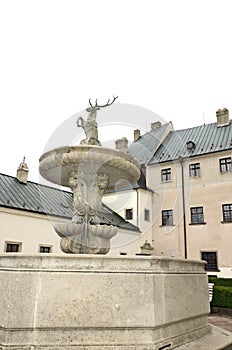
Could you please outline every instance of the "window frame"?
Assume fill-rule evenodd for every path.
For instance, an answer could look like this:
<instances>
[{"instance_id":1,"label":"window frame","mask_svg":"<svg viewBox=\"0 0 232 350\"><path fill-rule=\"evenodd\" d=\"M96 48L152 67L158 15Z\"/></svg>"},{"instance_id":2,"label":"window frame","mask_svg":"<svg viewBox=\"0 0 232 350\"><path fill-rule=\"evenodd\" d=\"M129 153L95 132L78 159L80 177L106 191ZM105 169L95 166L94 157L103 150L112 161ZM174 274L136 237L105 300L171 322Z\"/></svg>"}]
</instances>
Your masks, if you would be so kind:
<instances>
[{"instance_id":1,"label":"window frame","mask_svg":"<svg viewBox=\"0 0 232 350\"><path fill-rule=\"evenodd\" d=\"M190 163L189 166L189 177L192 178L197 178L201 176L201 171L200 162L196 162L198 163Z\"/></svg>"},{"instance_id":2,"label":"window frame","mask_svg":"<svg viewBox=\"0 0 232 350\"><path fill-rule=\"evenodd\" d=\"M162 210L162 226L171 226L175 225L173 223L173 209L169 209L167 210Z\"/></svg>"},{"instance_id":3,"label":"window frame","mask_svg":"<svg viewBox=\"0 0 232 350\"><path fill-rule=\"evenodd\" d=\"M172 169L170 168L163 168L165 169L161 169L161 182L163 183L172 181Z\"/></svg>"},{"instance_id":4,"label":"window frame","mask_svg":"<svg viewBox=\"0 0 232 350\"><path fill-rule=\"evenodd\" d=\"M149 222L150 222L150 210L145 208L144 211L144 221Z\"/></svg>"},{"instance_id":5,"label":"window frame","mask_svg":"<svg viewBox=\"0 0 232 350\"><path fill-rule=\"evenodd\" d=\"M190 207L190 213L191 221L191 225L198 225L205 224L204 217L204 210L203 206L199 206L195 207Z\"/></svg>"},{"instance_id":6,"label":"window frame","mask_svg":"<svg viewBox=\"0 0 232 350\"><path fill-rule=\"evenodd\" d=\"M230 157L226 157L224 158L220 158L219 161L220 173L222 173L231 172L232 170L232 158Z\"/></svg>"},{"instance_id":7,"label":"window frame","mask_svg":"<svg viewBox=\"0 0 232 350\"><path fill-rule=\"evenodd\" d=\"M20 253L22 250L22 242L14 241L5 241L4 246L4 252L7 253ZM13 250L8 250L9 245L10 246L17 246L18 248L17 252L16 249L15 251Z\"/></svg>"},{"instance_id":8,"label":"window frame","mask_svg":"<svg viewBox=\"0 0 232 350\"><path fill-rule=\"evenodd\" d=\"M125 209L125 219L128 220L133 220L133 208L129 208ZM132 215L129 216L126 214L130 213Z\"/></svg>"},{"instance_id":9,"label":"window frame","mask_svg":"<svg viewBox=\"0 0 232 350\"><path fill-rule=\"evenodd\" d=\"M232 203L228 203L230 204L222 204L222 211L223 221L221 222L226 223L232 223ZM227 211L229 214L229 219L228 221L226 217L228 216L226 215ZM229 208L228 210L223 209L226 207L230 207Z\"/></svg>"},{"instance_id":10,"label":"window frame","mask_svg":"<svg viewBox=\"0 0 232 350\"><path fill-rule=\"evenodd\" d=\"M39 247L38 252L42 254L48 254L52 253L52 249L53 247L52 245L44 244L39 244ZM40 250L44 248L48 248L49 250L48 252L44 251L42 251Z\"/></svg>"},{"instance_id":11,"label":"window frame","mask_svg":"<svg viewBox=\"0 0 232 350\"><path fill-rule=\"evenodd\" d=\"M205 271L219 271L218 266L218 256L217 251L201 251L201 260L203 260L207 262L207 264L205 266ZM207 259L206 257L203 257L203 254L208 254L209 256L208 260ZM208 261L210 258L213 262ZM211 258L210 256L211 254ZM215 267L212 267L213 266Z\"/></svg>"}]
</instances>

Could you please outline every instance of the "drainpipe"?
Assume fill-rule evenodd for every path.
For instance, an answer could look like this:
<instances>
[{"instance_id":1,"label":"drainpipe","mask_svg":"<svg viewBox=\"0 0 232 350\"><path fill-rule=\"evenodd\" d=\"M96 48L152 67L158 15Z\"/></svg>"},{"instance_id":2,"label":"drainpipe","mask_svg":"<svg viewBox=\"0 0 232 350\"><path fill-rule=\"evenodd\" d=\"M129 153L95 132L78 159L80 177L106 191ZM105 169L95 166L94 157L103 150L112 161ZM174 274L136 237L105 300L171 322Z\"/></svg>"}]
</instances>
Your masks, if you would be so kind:
<instances>
[{"instance_id":1,"label":"drainpipe","mask_svg":"<svg viewBox=\"0 0 232 350\"><path fill-rule=\"evenodd\" d=\"M137 221L136 226L139 227L139 193L137 188L136 190L137 196L136 200L137 204L137 209L136 207L137 213Z\"/></svg>"},{"instance_id":2,"label":"drainpipe","mask_svg":"<svg viewBox=\"0 0 232 350\"><path fill-rule=\"evenodd\" d=\"M184 159L181 157L179 157L179 161L181 166L181 187L182 197L183 215L183 221L184 245L184 256L186 260L187 258L187 239L186 222L185 205L185 195L184 178L184 166L183 168Z\"/></svg>"}]
</instances>

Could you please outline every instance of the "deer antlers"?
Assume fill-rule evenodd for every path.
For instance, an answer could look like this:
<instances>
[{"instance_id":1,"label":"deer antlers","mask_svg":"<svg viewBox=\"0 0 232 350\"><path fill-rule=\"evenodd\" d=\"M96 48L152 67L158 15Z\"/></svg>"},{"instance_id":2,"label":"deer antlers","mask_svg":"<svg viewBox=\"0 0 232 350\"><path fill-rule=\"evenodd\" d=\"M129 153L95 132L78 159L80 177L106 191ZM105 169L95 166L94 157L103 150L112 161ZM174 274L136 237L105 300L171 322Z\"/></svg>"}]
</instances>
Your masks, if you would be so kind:
<instances>
[{"instance_id":1,"label":"deer antlers","mask_svg":"<svg viewBox=\"0 0 232 350\"><path fill-rule=\"evenodd\" d=\"M113 104L114 102L118 97L119 96L115 97L113 95L113 99L111 103L109 98L107 102L105 105L98 105L97 100L96 98L95 103L94 107L91 102L91 99L89 99L89 105L94 108L95 107L101 108L109 106Z\"/></svg>"}]
</instances>

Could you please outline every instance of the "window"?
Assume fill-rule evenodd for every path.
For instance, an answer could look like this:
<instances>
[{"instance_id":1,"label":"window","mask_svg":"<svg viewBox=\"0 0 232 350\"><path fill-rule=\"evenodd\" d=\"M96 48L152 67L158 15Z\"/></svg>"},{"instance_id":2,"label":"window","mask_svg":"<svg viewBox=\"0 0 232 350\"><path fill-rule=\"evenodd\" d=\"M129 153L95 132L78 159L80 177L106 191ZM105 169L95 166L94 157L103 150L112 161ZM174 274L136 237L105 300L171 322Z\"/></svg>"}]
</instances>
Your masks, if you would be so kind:
<instances>
[{"instance_id":1,"label":"window","mask_svg":"<svg viewBox=\"0 0 232 350\"><path fill-rule=\"evenodd\" d=\"M206 261L208 263L205 266L205 270L208 271L218 271L217 262L217 256L216 252L201 252L201 259Z\"/></svg>"},{"instance_id":2,"label":"window","mask_svg":"<svg viewBox=\"0 0 232 350\"><path fill-rule=\"evenodd\" d=\"M162 213L162 226L169 226L173 225L173 210L163 210Z\"/></svg>"},{"instance_id":3,"label":"window","mask_svg":"<svg viewBox=\"0 0 232 350\"><path fill-rule=\"evenodd\" d=\"M144 220L146 221L150 221L150 210L146 209L144 211Z\"/></svg>"},{"instance_id":4,"label":"window","mask_svg":"<svg viewBox=\"0 0 232 350\"><path fill-rule=\"evenodd\" d=\"M22 248L22 243L20 242L5 242L5 246L4 251L7 252L15 252L13 253L21 252Z\"/></svg>"},{"instance_id":5,"label":"window","mask_svg":"<svg viewBox=\"0 0 232 350\"><path fill-rule=\"evenodd\" d=\"M219 160L220 166L220 172L227 172L232 171L232 166L231 157L226 157L228 158L223 158Z\"/></svg>"},{"instance_id":6,"label":"window","mask_svg":"<svg viewBox=\"0 0 232 350\"><path fill-rule=\"evenodd\" d=\"M223 206L222 204L223 218L223 222L232 222L232 204L224 204Z\"/></svg>"},{"instance_id":7,"label":"window","mask_svg":"<svg viewBox=\"0 0 232 350\"><path fill-rule=\"evenodd\" d=\"M193 163L195 164L190 164L189 167L189 176L192 177L200 177L200 163Z\"/></svg>"},{"instance_id":8,"label":"window","mask_svg":"<svg viewBox=\"0 0 232 350\"><path fill-rule=\"evenodd\" d=\"M166 168L168 169L162 169L161 172L161 181L164 182L171 181L171 168Z\"/></svg>"},{"instance_id":9,"label":"window","mask_svg":"<svg viewBox=\"0 0 232 350\"><path fill-rule=\"evenodd\" d=\"M132 220L133 218L133 209L126 209L125 212L125 216L126 220Z\"/></svg>"},{"instance_id":10,"label":"window","mask_svg":"<svg viewBox=\"0 0 232 350\"><path fill-rule=\"evenodd\" d=\"M195 143L191 141L189 141L185 144L187 145L187 149L193 151L195 148Z\"/></svg>"},{"instance_id":11,"label":"window","mask_svg":"<svg viewBox=\"0 0 232 350\"><path fill-rule=\"evenodd\" d=\"M40 245L39 248L39 252L42 253L51 253L52 251L52 246L42 245Z\"/></svg>"},{"instance_id":12,"label":"window","mask_svg":"<svg viewBox=\"0 0 232 350\"><path fill-rule=\"evenodd\" d=\"M200 224L204 223L204 220L203 207L192 207L191 209L190 207L191 215L191 224Z\"/></svg>"}]
</instances>

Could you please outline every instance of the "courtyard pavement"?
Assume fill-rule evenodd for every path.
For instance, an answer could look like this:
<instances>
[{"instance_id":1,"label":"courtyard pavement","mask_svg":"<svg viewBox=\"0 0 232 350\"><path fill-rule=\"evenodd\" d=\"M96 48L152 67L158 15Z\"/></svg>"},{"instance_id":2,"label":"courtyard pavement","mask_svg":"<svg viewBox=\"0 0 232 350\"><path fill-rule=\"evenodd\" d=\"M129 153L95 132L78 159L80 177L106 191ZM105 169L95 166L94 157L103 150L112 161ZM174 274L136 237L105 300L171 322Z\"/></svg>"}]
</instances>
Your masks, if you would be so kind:
<instances>
[{"instance_id":1,"label":"courtyard pavement","mask_svg":"<svg viewBox=\"0 0 232 350\"><path fill-rule=\"evenodd\" d=\"M215 313L211 313L209 316L209 323L216 326L226 330L232 332L232 315L224 315L220 314L220 315Z\"/></svg>"}]
</instances>

